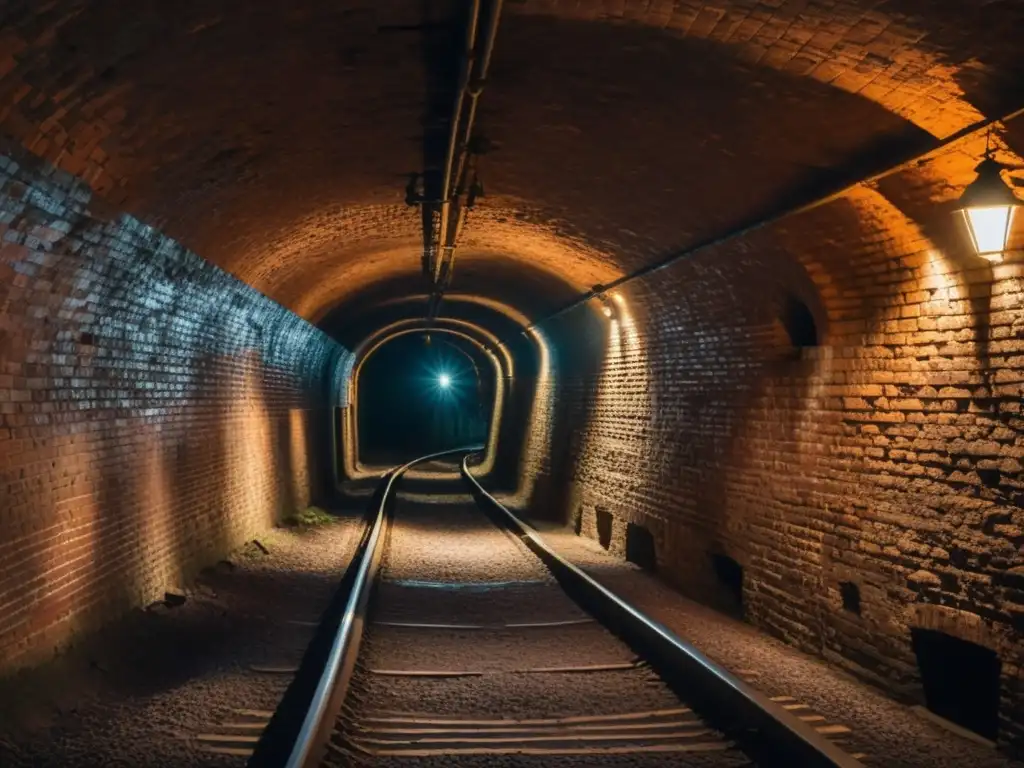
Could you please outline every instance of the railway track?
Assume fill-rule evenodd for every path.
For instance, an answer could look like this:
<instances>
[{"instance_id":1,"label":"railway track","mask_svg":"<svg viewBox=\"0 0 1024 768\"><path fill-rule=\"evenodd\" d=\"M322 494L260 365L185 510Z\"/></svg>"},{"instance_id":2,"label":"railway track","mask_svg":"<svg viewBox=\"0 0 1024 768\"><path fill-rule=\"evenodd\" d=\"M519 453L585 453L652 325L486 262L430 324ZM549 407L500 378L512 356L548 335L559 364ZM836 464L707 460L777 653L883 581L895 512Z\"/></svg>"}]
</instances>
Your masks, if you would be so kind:
<instances>
[{"instance_id":1,"label":"railway track","mask_svg":"<svg viewBox=\"0 0 1024 768\"><path fill-rule=\"evenodd\" d=\"M358 555L343 584L344 603L308 651L295 685L265 731L248 765L289 767L386 765L787 766L859 766L859 762L792 713L749 688L624 603L547 548L537 536L474 482L464 460L462 493L398 497L395 487L407 465L388 476L378 493Z\"/></svg>"}]
</instances>

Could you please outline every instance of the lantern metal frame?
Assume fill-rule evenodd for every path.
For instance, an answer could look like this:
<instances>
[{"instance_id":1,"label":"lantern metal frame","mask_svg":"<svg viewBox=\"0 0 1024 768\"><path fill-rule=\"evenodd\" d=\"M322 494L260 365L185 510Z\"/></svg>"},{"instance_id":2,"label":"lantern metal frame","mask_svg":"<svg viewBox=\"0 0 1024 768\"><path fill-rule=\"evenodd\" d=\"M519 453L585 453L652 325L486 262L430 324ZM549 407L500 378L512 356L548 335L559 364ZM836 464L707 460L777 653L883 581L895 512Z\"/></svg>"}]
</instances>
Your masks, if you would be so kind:
<instances>
[{"instance_id":1,"label":"lantern metal frame","mask_svg":"<svg viewBox=\"0 0 1024 768\"><path fill-rule=\"evenodd\" d=\"M960 198L957 212L962 216L976 254L993 262L1000 262L1007 249L1015 213L1023 204L1002 177L1002 172L1007 167L994 159L988 150L985 157L975 169L977 177L964 191ZM1002 229L999 248L983 247L982 243L971 216L971 210L1004 208L1008 209Z\"/></svg>"}]
</instances>

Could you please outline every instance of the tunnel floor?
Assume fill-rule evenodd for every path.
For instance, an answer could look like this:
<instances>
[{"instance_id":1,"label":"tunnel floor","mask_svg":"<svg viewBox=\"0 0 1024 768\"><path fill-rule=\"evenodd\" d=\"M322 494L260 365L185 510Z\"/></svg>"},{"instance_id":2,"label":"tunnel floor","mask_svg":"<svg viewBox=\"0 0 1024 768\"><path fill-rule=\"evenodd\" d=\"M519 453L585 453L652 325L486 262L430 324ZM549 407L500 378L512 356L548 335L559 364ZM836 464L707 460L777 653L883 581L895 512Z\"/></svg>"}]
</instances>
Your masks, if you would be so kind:
<instances>
[{"instance_id":1,"label":"tunnel floor","mask_svg":"<svg viewBox=\"0 0 1024 768\"><path fill-rule=\"evenodd\" d=\"M7 768L130 768L245 765L245 757L229 752L249 745L232 739L251 738L252 726L262 727L266 719L252 714L275 709L293 676L287 670L299 660L358 542L356 518L345 520L309 530L279 528L267 532L258 539L268 553L251 542L225 562L205 572L180 607L136 611L53 662L0 683L0 766Z\"/></svg>"},{"instance_id":2,"label":"tunnel floor","mask_svg":"<svg viewBox=\"0 0 1024 768\"><path fill-rule=\"evenodd\" d=\"M310 532L277 529L264 538L269 555L250 545L232 559L235 566L209 570L183 606L136 612L52 663L0 683L0 766L243 766L252 743L291 680L291 673L353 552L357 524L354 517ZM955 735L834 668L733 619L688 600L650 574L605 552L599 544L559 525L535 520L534 525L559 553L756 688L831 732L847 751L866 753L865 765L898 768L1006 768L1023 765L993 750ZM575 622L587 617L553 587L548 573L513 539L487 523L446 480L432 483L426 476L410 483L402 503L407 514L394 529L376 621L395 624L412 621ZM584 707L589 715L605 715L621 705L622 693L637 685L653 710L669 706L673 697L645 670L596 672L599 678L565 675L553 693L511 667L536 661L520 638L497 633L460 651L445 633L417 634L413 643L407 627L377 626L368 636L359 710L438 711L451 718L496 718L508 712L554 718L564 707ZM627 648L595 626L568 624L560 630L542 629L561 662L587 656L587 663L621 664L633 658ZM499 675L501 686L470 677L442 683L404 679L369 679L365 667L401 668L475 666ZM495 758L467 757L447 765L496 765ZM432 589L435 582L465 582L469 590ZM455 506L456 514L441 522L430 508Z\"/></svg>"},{"instance_id":3,"label":"tunnel floor","mask_svg":"<svg viewBox=\"0 0 1024 768\"><path fill-rule=\"evenodd\" d=\"M329 752L327 765L506 766L751 766L750 758L705 724L624 644L586 614L565 594L547 569L518 539L495 525L468 496L450 494L433 503L399 495L375 603L350 696L334 737L339 750Z\"/></svg>"}]
</instances>

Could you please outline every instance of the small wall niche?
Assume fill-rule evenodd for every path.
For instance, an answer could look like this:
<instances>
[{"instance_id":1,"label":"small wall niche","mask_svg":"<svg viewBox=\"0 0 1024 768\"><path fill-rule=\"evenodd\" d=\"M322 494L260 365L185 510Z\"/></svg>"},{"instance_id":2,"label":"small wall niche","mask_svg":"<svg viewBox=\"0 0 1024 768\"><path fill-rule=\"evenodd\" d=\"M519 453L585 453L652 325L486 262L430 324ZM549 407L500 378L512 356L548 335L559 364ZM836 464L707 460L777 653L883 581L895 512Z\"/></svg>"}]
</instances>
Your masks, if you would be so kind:
<instances>
[{"instance_id":1,"label":"small wall niche","mask_svg":"<svg viewBox=\"0 0 1024 768\"><path fill-rule=\"evenodd\" d=\"M711 553L711 563L718 582L723 589L729 611L742 618L743 612L743 594L744 574L742 565L730 556L720 553Z\"/></svg>"},{"instance_id":2,"label":"small wall niche","mask_svg":"<svg viewBox=\"0 0 1024 768\"><path fill-rule=\"evenodd\" d=\"M642 525L630 522L626 529L626 559L647 571L657 572L657 562L654 538L650 531Z\"/></svg>"},{"instance_id":3,"label":"small wall niche","mask_svg":"<svg viewBox=\"0 0 1024 768\"><path fill-rule=\"evenodd\" d=\"M793 296L786 296L783 302L780 313L780 320L792 345L797 349L817 346L819 342L817 326L812 313L805 303Z\"/></svg>"},{"instance_id":4,"label":"small wall niche","mask_svg":"<svg viewBox=\"0 0 1024 768\"><path fill-rule=\"evenodd\" d=\"M1001 471L998 469L976 469L977 473L983 485L989 488L998 488L1001 482Z\"/></svg>"},{"instance_id":5,"label":"small wall niche","mask_svg":"<svg viewBox=\"0 0 1024 768\"><path fill-rule=\"evenodd\" d=\"M839 588L843 609L858 616L861 615L861 596L859 586L852 582L840 582Z\"/></svg>"},{"instance_id":6,"label":"small wall niche","mask_svg":"<svg viewBox=\"0 0 1024 768\"><path fill-rule=\"evenodd\" d=\"M595 509L597 533L598 533L598 540L601 546L606 549L610 548L612 536L613 519L612 514L607 510L599 507Z\"/></svg>"},{"instance_id":7,"label":"small wall niche","mask_svg":"<svg viewBox=\"0 0 1024 768\"><path fill-rule=\"evenodd\" d=\"M996 741L998 736L1001 663L996 652L986 647L936 630L911 628L912 645L917 660L928 709L943 718L970 730L991 741Z\"/></svg>"},{"instance_id":8,"label":"small wall niche","mask_svg":"<svg viewBox=\"0 0 1024 768\"><path fill-rule=\"evenodd\" d=\"M573 528L576 535L580 535L582 531L583 517L583 510L582 505L576 505L576 506L573 512Z\"/></svg>"}]
</instances>

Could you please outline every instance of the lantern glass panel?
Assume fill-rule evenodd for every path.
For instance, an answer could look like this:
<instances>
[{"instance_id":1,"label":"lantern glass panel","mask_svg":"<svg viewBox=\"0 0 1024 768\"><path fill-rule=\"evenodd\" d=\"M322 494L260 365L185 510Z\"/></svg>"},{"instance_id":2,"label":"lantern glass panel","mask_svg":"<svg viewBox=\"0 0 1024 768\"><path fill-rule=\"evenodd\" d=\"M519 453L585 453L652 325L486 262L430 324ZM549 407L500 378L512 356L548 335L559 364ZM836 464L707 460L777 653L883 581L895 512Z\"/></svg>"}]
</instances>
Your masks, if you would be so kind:
<instances>
[{"instance_id":1,"label":"lantern glass panel","mask_svg":"<svg viewBox=\"0 0 1024 768\"><path fill-rule=\"evenodd\" d=\"M1005 205L1000 206L972 207L964 209L965 217L976 249L979 255L996 255L1001 253L1005 250L1012 217L1015 206Z\"/></svg>"}]
</instances>

